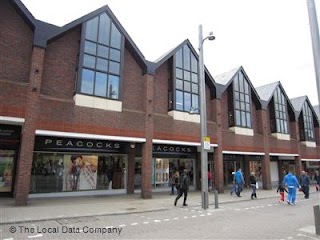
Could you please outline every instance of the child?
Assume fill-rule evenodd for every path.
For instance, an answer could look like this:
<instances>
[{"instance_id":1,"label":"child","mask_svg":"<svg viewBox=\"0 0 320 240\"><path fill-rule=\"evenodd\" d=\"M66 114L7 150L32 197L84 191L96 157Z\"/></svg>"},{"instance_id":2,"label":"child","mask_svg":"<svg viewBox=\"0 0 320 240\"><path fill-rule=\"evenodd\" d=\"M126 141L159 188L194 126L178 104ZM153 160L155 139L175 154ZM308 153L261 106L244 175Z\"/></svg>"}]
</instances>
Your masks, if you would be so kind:
<instances>
[{"instance_id":1,"label":"child","mask_svg":"<svg viewBox=\"0 0 320 240\"><path fill-rule=\"evenodd\" d=\"M279 186L277 190L277 193L280 192L280 198L279 203L283 203L284 201L284 192L288 192L287 193L289 192L285 189L287 188L284 188L282 184L279 184Z\"/></svg>"}]
</instances>

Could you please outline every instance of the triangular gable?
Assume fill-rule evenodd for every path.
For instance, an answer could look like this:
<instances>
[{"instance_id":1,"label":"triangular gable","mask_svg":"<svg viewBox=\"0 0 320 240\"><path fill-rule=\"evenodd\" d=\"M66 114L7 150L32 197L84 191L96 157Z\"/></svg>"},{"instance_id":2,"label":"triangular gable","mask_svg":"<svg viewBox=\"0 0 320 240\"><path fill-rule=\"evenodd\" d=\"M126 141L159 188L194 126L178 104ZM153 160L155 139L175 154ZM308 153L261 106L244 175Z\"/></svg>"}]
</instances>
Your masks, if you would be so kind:
<instances>
[{"instance_id":1,"label":"triangular gable","mask_svg":"<svg viewBox=\"0 0 320 240\"><path fill-rule=\"evenodd\" d=\"M274 93L278 87L279 87L281 91L284 95L286 99L289 106L294 113L295 111L295 109L287 95L280 81L279 81L264 85L256 88L256 90L259 95L260 99L266 103L266 107L268 105L274 95Z\"/></svg>"},{"instance_id":2,"label":"triangular gable","mask_svg":"<svg viewBox=\"0 0 320 240\"><path fill-rule=\"evenodd\" d=\"M20 0L9 0L9 2L15 9L18 13L25 21L34 32L36 24L36 19L34 17Z\"/></svg>"},{"instance_id":3,"label":"triangular gable","mask_svg":"<svg viewBox=\"0 0 320 240\"><path fill-rule=\"evenodd\" d=\"M319 107L320 107L319 105L315 105L314 107L313 105L313 108L315 112L317 115L318 121L320 118L320 111Z\"/></svg>"},{"instance_id":4,"label":"triangular gable","mask_svg":"<svg viewBox=\"0 0 320 240\"><path fill-rule=\"evenodd\" d=\"M156 61L154 66L155 70L157 69L164 63L174 56L176 52L182 48L186 45L188 45L189 48L197 60L199 61L199 57L198 54L194 48L191 43L187 38L186 40L185 40L177 46L170 50L166 53L160 57ZM214 79L206 67L205 65L204 67L205 74L205 78L206 84L211 88L209 89L216 88ZM216 95L215 92L214 95Z\"/></svg>"},{"instance_id":5,"label":"triangular gable","mask_svg":"<svg viewBox=\"0 0 320 240\"><path fill-rule=\"evenodd\" d=\"M252 91L254 96L251 96L256 100L255 102L260 106L258 106L260 109L261 105L261 100L254 86L253 86L251 81L242 66L230 70L229 72L226 72L215 77L214 78L221 86L219 90L221 95L223 94L223 92L227 90L231 83L233 83L234 77L240 72L238 71L242 71L242 72L250 87Z\"/></svg>"},{"instance_id":6,"label":"triangular gable","mask_svg":"<svg viewBox=\"0 0 320 240\"><path fill-rule=\"evenodd\" d=\"M311 104L310 100L309 100L308 96L302 96L300 97L296 97L298 98L291 99L292 104L294 107L296 114L296 116L297 120L300 114L301 114L302 108L305 102L308 104L312 112L314 119L318 120L318 116L317 113L316 113L314 108ZM319 122L317 120L317 126L319 126Z\"/></svg>"}]
</instances>

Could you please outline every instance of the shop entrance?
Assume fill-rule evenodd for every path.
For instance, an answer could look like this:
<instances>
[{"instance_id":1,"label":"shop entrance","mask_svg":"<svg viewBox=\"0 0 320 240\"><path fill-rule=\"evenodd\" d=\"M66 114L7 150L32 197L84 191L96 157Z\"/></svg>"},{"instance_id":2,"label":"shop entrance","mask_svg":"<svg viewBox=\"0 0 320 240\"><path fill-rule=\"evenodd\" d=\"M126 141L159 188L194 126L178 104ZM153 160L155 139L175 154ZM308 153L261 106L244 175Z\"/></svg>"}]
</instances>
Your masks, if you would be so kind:
<instances>
[{"instance_id":1,"label":"shop entrance","mask_svg":"<svg viewBox=\"0 0 320 240\"><path fill-rule=\"evenodd\" d=\"M232 185L234 178L234 174L237 170L238 168L242 168L242 162L238 161L226 160L228 161L224 161L224 185L227 186Z\"/></svg>"}]
</instances>

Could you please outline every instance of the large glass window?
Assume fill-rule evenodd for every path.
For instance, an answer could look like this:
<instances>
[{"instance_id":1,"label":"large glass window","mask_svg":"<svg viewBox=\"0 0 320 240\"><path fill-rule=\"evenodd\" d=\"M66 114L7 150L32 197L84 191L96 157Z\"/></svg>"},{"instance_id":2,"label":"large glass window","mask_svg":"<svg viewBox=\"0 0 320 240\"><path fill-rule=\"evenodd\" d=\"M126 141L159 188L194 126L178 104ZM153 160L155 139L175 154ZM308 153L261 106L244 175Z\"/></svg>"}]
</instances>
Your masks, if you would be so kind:
<instances>
[{"instance_id":1,"label":"large glass window","mask_svg":"<svg viewBox=\"0 0 320 240\"><path fill-rule=\"evenodd\" d=\"M303 117L303 122L304 130L303 128L304 136L304 140L307 141L314 141L315 139L314 132L313 117L312 112L307 102L305 102L302 109Z\"/></svg>"},{"instance_id":2,"label":"large glass window","mask_svg":"<svg viewBox=\"0 0 320 240\"><path fill-rule=\"evenodd\" d=\"M93 154L85 154L77 153L73 154L55 153L48 153L38 152L34 154L31 176L30 193L37 193L63 192L70 191L93 190L101 190L122 189L126 188L126 158L124 155L108 154L103 154L99 155Z\"/></svg>"},{"instance_id":3,"label":"large glass window","mask_svg":"<svg viewBox=\"0 0 320 240\"><path fill-rule=\"evenodd\" d=\"M236 75L233 83L234 89L234 95L235 117L235 122L236 126L250 128L252 127L251 116L251 102L250 91L250 87L242 72L240 71L238 75Z\"/></svg>"},{"instance_id":4,"label":"large glass window","mask_svg":"<svg viewBox=\"0 0 320 240\"><path fill-rule=\"evenodd\" d=\"M121 55L122 35L106 13L101 14L101 15L90 20L84 24L84 32L82 42L83 50L81 53L82 65L80 68L81 73L79 74L80 80L80 84L79 91L82 93L112 99L119 99L120 77Z\"/></svg>"},{"instance_id":5,"label":"large glass window","mask_svg":"<svg viewBox=\"0 0 320 240\"><path fill-rule=\"evenodd\" d=\"M288 133L288 129L287 120L288 119L287 114L287 103L284 95L280 89L278 86L274 94L274 104L275 110L276 126L276 130L278 133L282 133L286 134Z\"/></svg>"},{"instance_id":6,"label":"large glass window","mask_svg":"<svg viewBox=\"0 0 320 240\"><path fill-rule=\"evenodd\" d=\"M174 75L175 83L175 110L190 112L191 108L195 109L199 109L199 91L198 68L198 62L196 58L191 51L189 47L186 45L177 51L175 55L175 77Z\"/></svg>"}]
</instances>

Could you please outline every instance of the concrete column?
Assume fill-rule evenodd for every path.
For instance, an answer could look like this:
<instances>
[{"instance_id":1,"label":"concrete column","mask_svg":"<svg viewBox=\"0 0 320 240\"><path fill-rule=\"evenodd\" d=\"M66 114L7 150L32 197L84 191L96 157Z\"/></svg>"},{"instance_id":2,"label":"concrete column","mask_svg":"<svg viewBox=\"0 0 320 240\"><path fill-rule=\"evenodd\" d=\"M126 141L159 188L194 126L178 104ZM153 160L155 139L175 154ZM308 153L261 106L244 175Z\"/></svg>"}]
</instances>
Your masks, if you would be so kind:
<instances>
[{"instance_id":1,"label":"concrete column","mask_svg":"<svg viewBox=\"0 0 320 240\"><path fill-rule=\"evenodd\" d=\"M153 115L154 81L154 76L147 74L145 76L145 131L146 141L142 147L142 174L141 193L141 197L147 199L152 197L152 150L153 128Z\"/></svg>"},{"instance_id":2,"label":"concrete column","mask_svg":"<svg viewBox=\"0 0 320 240\"><path fill-rule=\"evenodd\" d=\"M28 198L30 187L31 170L32 166L35 137L36 124L38 112L40 90L41 86L43 70L43 65L45 53L45 49L35 47L33 48L29 79L26 102L25 122L22 128L21 145L20 151L17 164L17 170L14 196L16 205L26 205L28 202Z\"/></svg>"}]
</instances>

